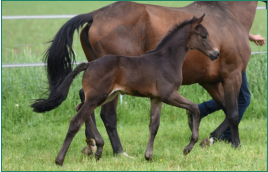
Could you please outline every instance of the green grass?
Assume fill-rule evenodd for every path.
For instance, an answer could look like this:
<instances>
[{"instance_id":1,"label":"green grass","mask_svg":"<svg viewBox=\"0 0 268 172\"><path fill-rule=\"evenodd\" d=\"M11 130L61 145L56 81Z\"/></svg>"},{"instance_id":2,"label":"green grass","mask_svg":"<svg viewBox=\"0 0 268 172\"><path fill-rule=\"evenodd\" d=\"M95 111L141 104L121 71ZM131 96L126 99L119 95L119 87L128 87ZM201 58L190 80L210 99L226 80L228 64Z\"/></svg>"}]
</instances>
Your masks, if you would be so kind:
<instances>
[{"instance_id":1,"label":"green grass","mask_svg":"<svg viewBox=\"0 0 268 172\"><path fill-rule=\"evenodd\" d=\"M44 72L44 68L40 67L30 68L18 68L2 69L2 170L106 170L177 170L178 166L182 170L267 170L267 120L266 116L267 110L266 106L267 102L267 65L266 67L267 60L265 55L255 55L248 68L248 77L252 94L252 102L245 114L241 124L239 128L242 148L237 150L231 148L230 144L221 143L217 143L208 149L201 149L197 144L190 154L184 157L182 153L183 148L189 143L190 131L188 128L185 110L166 105L163 106L161 118L161 125L155 141L153 159L154 157L155 163L147 163L144 158L149 132L148 126L149 122L149 99L126 96L123 97L123 103L118 105L118 131L125 151L136 158L134 160L123 157L113 157L112 149L106 132L99 115L100 107L96 111L97 125L106 143L104 149L102 159L97 163L92 159L80 154L80 150L85 146L84 125L74 139L66 156L65 164L63 168L59 168L53 163L62 144L68 128L69 122L75 113L74 106L79 103L78 91L81 87L81 74L77 77L71 87L69 95L60 107L50 112L40 114L32 112L29 106L31 99L39 97L40 87L44 87L46 79ZM224 118L223 112L217 112L202 120L200 127L200 138L198 143L217 127ZM197 103L210 99L209 95L198 85L182 86L179 92L189 99ZM260 70L254 70L255 66Z\"/></svg>"},{"instance_id":2,"label":"green grass","mask_svg":"<svg viewBox=\"0 0 268 172\"><path fill-rule=\"evenodd\" d=\"M126 96L123 97L123 103L118 105L118 132L125 151L136 159L131 159L121 156L114 157L108 136L99 115L100 108L96 109L97 126L105 141L102 159L97 164L94 159L81 155L80 150L85 146L84 125L78 133L71 144L65 160L63 168L55 166L54 161L66 135L70 119L75 115L75 105L79 103L78 91L81 87L81 74L76 78L71 87L68 97L58 109L42 114L34 113L29 106L32 100L40 96L40 89L46 87L47 78L43 67L16 68L2 68L2 170L43 170L67 171L76 170L186 170L248 170L267 171L267 54L252 55L247 70L248 80L252 96L252 100L239 127L242 148L236 150L232 148L230 144L218 143L209 148L201 149L198 145L202 139L208 136L224 119L224 113L219 111L203 119L200 126L200 139L189 155L183 156L182 150L189 142L191 133L187 125L187 118L185 114L185 110L166 105L163 105L161 116L161 124L154 145L153 163L149 163L144 159L149 133L148 129L150 104L149 99ZM41 43L48 42L68 19L52 19L50 20L2 20L2 63L24 63L41 62L44 50L49 46ZM62 2L58 1L54 2L28 2L17 1L13 2L2 2L2 15L78 14L92 11L110 3L112 1L92 2ZM204 89L197 84L189 86L182 86L179 91L183 96L196 103L206 101L211 98ZM267 39L267 10L258 10L251 30L252 34L260 34ZM83 53L77 35L74 40L74 46L78 57L77 61L86 61ZM177 2L173 1L165 2L151 2L140 2L170 6L182 6L191 2ZM258 47L251 43L252 51L266 51L268 47ZM21 44L38 44L36 45L19 45Z\"/></svg>"},{"instance_id":3,"label":"green grass","mask_svg":"<svg viewBox=\"0 0 268 172\"><path fill-rule=\"evenodd\" d=\"M61 169L54 164L55 159L64 139L69 123L67 118L72 116L73 113L65 111L66 119L51 115L50 116L38 114L34 118L20 126L12 126L8 130L3 130L2 147L2 170L51 170L55 171L86 170L163 170L191 170L248 170L267 171L267 131L263 129L267 127L267 119L263 118L247 120L243 120L240 126L240 134L242 147L236 150L231 148L230 144L222 143L215 143L212 147L203 149L196 145L188 156L183 156L182 151L189 141L190 131L186 123L186 115L182 114L178 114L179 119L175 120L167 120L165 115L162 114L161 124L155 141L154 150L154 163L148 163L144 158L149 133L148 130L149 117L138 125L119 122L118 127L118 131L125 151L136 159L130 159L122 156L114 157L108 139L106 132L103 125L98 122L98 127L106 143L103 152L103 156L97 164L93 158L90 158L80 154L80 150L85 146L83 127L73 140L65 159L64 165ZM207 137L209 133L221 122L223 116L217 117L211 115L201 123L200 130L200 138ZM99 116L96 120L100 121ZM128 118L129 114L124 117Z\"/></svg>"}]
</instances>

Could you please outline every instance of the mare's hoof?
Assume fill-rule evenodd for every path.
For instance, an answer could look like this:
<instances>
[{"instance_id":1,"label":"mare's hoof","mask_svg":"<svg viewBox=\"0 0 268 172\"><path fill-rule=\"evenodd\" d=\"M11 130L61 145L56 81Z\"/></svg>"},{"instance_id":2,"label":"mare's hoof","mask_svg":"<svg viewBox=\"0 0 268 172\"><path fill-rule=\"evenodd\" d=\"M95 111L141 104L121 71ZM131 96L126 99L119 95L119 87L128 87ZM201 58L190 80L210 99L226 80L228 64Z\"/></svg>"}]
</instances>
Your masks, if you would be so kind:
<instances>
[{"instance_id":1,"label":"mare's hoof","mask_svg":"<svg viewBox=\"0 0 268 172\"><path fill-rule=\"evenodd\" d=\"M186 147L183 151L184 156L185 156L190 153L191 150L190 149Z\"/></svg>"},{"instance_id":2,"label":"mare's hoof","mask_svg":"<svg viewBox=\"0 0 268 172\"><path fill-rule=\"evenodd\" d=\"M214 139L213 138L207 139L209 138L205 138L199 143L201 144L199 144L201 148L208 147L212 145L214 141Z\"/></svg>"},{"instance_id":3,"label":"mare's hoof","mask_svg":"<svg viewBox=\"0 0 268 172\"><path fill-rule=\"evenodd\" d=\"M236 148L234 149L241 148L241 144L232 144L232 147Z\"/></svg>"},{"instance_id":4,"label":"mare's hoof","mask_svg":"<svg viewBox=\"0 0 268 172\"><path fill-rule=\"evenodd\" d=\"M188 115L188 125L191 131L192 131L193 125L193 119L192 115L189 110L186 110L186 114Z\"/></svg>"},{"instance_id":5,"label":"mare's hoof","mask_svg":"<svg viewBox=\"0 0 268 172\"><path fill-rule=\"evenodd\" d=\"M96 154L95 153L95 158L97 163L101 157L102 156L100 156Z\"/></svg>"}]
</instances>

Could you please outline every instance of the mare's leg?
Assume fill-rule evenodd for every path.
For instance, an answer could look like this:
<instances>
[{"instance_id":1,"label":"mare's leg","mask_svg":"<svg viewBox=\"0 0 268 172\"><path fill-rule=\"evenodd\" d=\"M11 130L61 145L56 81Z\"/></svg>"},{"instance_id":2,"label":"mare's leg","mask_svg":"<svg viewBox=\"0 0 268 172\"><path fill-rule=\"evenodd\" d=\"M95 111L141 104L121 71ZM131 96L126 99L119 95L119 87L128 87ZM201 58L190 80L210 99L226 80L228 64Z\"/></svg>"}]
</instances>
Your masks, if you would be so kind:
<instances>
[{"instance_id":1,"label":"mare's leg","mask_svg":"<svg viewBox=\"0 0 268 172\"><path fill-rule=\"evenodd\" d=\"M240 122L247 107L249 106L251 98L247 81L246 75L245 71L243 74L242 72L242 82L239 93L238 102L238 113L239 117L238 118L238 122ZM232 135L227 116L226 109L225 111L226 117L225 119L220 125L217 129L210 134L210 140L212 137L212 141L211 139L212 143L214 139L222 139L232 142ZM234 146L235 146L237 147L238 146L234 144ZM202 109L199 110L202 111ZM203 142L205 140L204 138ZM201 141L201 143L200 146L202 143ZM219 102L218 104L220 104ZM209 90L208 91L209 93Z\"/></svg>"},{"instance_id":2,"label":"mare's leg","mask_svg":"<svg viewBox=\"0 0 268 172\"><path fill-rule=\"evenodd\" d=\"M188 100L181 95L176 91L175 91L167 98L162 99L162 101L166 103L171 105L189 110L193 117L193 124L192 135L191 140L188 146L186 146L183 152L184 152L184 155L187 155L192 149L194 145L197 141L198 139L198 135L199 119L200 118L199 111L197 104L194 103Z\"/></svg>"},{"instance_id":3,"label":"mare's leg","mask_svg":"<svg viewBox=\"0 0 268 172\"><path fill-rule=\"evenodd\" d=\"M247 80L246 71L242 73L242 82L239 93L238 102L239 121L239 124L247 108L250 104L251 100L251 96ZM229 142L231 142L231 134L230 127L228 127L224 132L220 139L227 140Z\"/></svg>"},{"instance_id":4,"label":"mare's leg","mask_svg":"<svg viewBox=\"0 0 268 172\"><path fill-rule=\"evenodd\" d=\"M200 117L202 118L208 115L209 114L221 109L222 110L225 112L226 112L225 108L224 89L221 83L216 83L218 84L201 84L207 91L213 99L205 103L200 104L198 105L200 112ZM217 129L213 131L210 135L210 142L206 137L200 144L200 146L208 145L212 144L215 139L219 139L220 137L223 133L228 127L229 126L228 121L226 118L217 128Z\"/></svg>"},{"instance_id":5,"label":"mare's leg","mask_svg":"<svg viewBox=\"0 0 268 172\"><path fill-rule=\"evenodd\" d=\"M110 102L109 102L102 106L101 110L101 114L100 114L107 132L113 149L113 153L116 154L122 153L123 152L123 148L120 141L117 130L117 109L118 95L116 95L116 97Z\"/></svg>"},{"instance_id":6,"label":"mare's leg","mask_svg":"<svg viewBox=\"0 0 268 172\"><path fill-rule=\"evenodd\" d=\"M225 104L226 110L226 117L228 121L230 127L232 139L232 143L234 147L238 147L240 144L239 132L238 127L239 121L238 102L238 97L241 84L242 80L241 72L237 70L238 71L231 72L228 78L224 79L224 89L225 97L224 95L226 106Z\"/></svg>"},{"instance_id":7,"label":"mare's leg","mask_svg":"<svg viewBox=\"0 0 268 172\"><path fill-rule=\"evenodd\" d=\"M157 133L160 123L160 117L162 105L162 102L160 100L156 99L151 99L151 106L150 121L149 128L150 132L149 139L147 147L145 154L145 159L148 160L152 160L153 149L153 145L155 137Z\"/></svg>"},{"instance_id":8,"label":"mare's leg","mask_svg":"<svg viewBox=\"0 0 268 172\"><path fill-rule=\"evenodd\" d=\"M218 110L222 110L226 113L224 94L224 89L221 83L216 83L218 84L201 84L207 91L213 99L209 101L198 105L200 112L200 117L201 119L209 114L214 112ZM223 122L210 134L210 138L205 138L200 142L200 146L202 147L206 146L210 146L215 140L220 139L220 138L227 129L229 125L227 118L225 118Z\"/></svg>"},{"instance_id":9,"label":"mare's leg","mask_svg":"<svg viewBox=\"0 0 268 172\"><path fill-rule=\"evenodd\" d=\"M62 167L64 159L70 145L73 139L76 134L80 129L82 125L90 116L96 107L96 106L90 103L86 102L84 104L75 116L71 119L68 131L65 139L60 151L57 156L56 161L55 159L56 164L61 165Z\"/></svg>"},{"instance_id":10,"label":"mare's leg","mask_svg":"<svg viewBox=\"0 0 268 172\"><path fill-rule=\"evenodd\" d=\"M88 39L89 39L88 32L90 28L92 23L88 23L81 31L80 35L80 39L81 45L85 54L86 57L89 62L93 61L93 60L97 59L97 57L93 50L91 45Z\"/></svg>"}]
</instances>

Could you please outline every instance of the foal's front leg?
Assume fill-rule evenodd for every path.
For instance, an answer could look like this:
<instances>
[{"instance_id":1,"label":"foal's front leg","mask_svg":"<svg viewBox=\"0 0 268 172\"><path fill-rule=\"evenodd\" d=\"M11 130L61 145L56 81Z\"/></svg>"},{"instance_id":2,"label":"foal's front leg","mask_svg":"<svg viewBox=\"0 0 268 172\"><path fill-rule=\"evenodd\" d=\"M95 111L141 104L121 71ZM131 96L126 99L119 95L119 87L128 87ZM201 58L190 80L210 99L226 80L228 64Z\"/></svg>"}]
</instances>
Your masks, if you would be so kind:
<instances>
[{"instance_id":1,"label":"foal's front leg","mask_svg":"<svg viewBox=\"0 0 268 172\"><path fill-rule=\"evenodd\" d=\"M148 160L152 160L153 149L153 145L155 137L155 136L157 133L160 123L160 117L162 105L162 102L158 99L151 99L151 106L150 121L149 128L150 132L149 139L147 147L145 154L145 159Z\"/></svg>"},{"instance_id":2,"label":"foal's front leg","mask_svg":"<svg viewBox=\"0 0 268 172\"><path fill-rule=\"evenodd\" d=\"M194 103L188 100L181 95L176 91L174 91L169 97L162 100L164 102L171 105L189 110L193 117L193 126L191 140L189 144L185 148L183 152L184 152L184 155L187 155L192 149L194 145L198 140L198 130L200 121L199 120L200 116L200 112L198 108L197 104Z\"/></svg>"}]
</instances>

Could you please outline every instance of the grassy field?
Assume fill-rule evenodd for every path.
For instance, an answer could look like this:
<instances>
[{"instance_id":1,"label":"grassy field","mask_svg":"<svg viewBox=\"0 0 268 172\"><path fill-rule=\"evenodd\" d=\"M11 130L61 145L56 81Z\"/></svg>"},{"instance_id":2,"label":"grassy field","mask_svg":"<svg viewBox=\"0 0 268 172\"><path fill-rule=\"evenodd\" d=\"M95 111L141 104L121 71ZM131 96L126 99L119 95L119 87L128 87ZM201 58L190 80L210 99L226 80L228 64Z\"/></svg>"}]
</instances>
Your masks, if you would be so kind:
<instances>
[{"instance_id":1,"label":"grassy field","mask_svg":"<svg viewBox=\"0 0 268 172\"><path fill-rule=\"evenodd\" d=\"M2 170L28 170L51 170L55 171L90 170L168 170L248 170L267 171L267 54L252 55L247 70L248 80L252 96L252 101L244 116L239 128L242 147L236 150L232 148L230 144L222 143L215 143L212 147L203 149L196 145L188 156L183 156L182 151L189 141L191 133L187 125L185 110L163 104L160 129L156 137L154 148L154 163L148 163L144 158L144 153L146 149L149 133L148 125L150 104L149 99L126 96L123 97L123 102L118 104L118 132L125 151L135 158L131 159L120 155L114 157L107 133L99 116L100 108L96 109L97 126L105 141L103 155L100 161L96 163L95 159L80 154L80 150L85 146L84 125L73 141L66 156L64 167L56 167L54 161L66 135L70 120L75 113L74 106L79 103L78 91L81 87L81 74L76 78L71 87L68 97L58 109L42 114L34 113L29 106L32 99L40 97L40 88L46 87L46 75L43 67L2 69L2 113L1 117L2 129ZM45 19L43 20L2 20L2 64L42 62L43 53L49 44L43 44L51 39L67 19ZM2 4L2 15L78 14L89 12L111 3L111 1L91 2L82 1L78 2L47 1L43 2L4 2ZM224 113L219 111L203 119L199 130L200 138L197 144L218 126L224 120ZM192 85L180 87L180 93L195 103L200 103L211 98L199 85ZM267 39L267 10L258 10L250 33L260 34ZM155 2L151 1L147 2L139 1L141 3L146 3L169 6L184 6L191 2L179 2L173 1L163 2L159 1ZM74 40L74 45L77 55L77 62L85 60L77 35ZM258 47L251 43L252 51L267 51L267 47ZM260 1L259 6L265 6Z\"/></svg>"}]
</instances>

